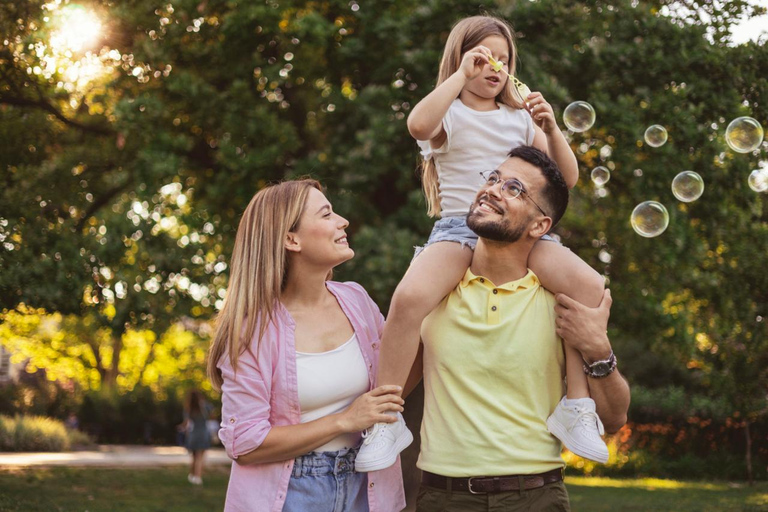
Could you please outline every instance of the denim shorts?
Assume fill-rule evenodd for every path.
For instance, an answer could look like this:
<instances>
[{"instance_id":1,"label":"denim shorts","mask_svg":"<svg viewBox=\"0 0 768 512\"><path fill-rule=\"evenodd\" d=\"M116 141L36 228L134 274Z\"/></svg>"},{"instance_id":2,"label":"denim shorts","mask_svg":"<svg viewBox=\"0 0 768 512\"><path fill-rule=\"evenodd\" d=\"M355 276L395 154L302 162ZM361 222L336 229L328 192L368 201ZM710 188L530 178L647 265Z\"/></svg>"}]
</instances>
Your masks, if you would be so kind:
<instances>
[{"instance_id":1,"label":"denim shorts","mask_svg":"<svg viewBox=\"0 0 768 512\"><path fill-rule=\"evenodd\" d=\"M477 243L478 237L467 225L466 220L466 216L454 216L439 219L435 223L427 242L424 246L419 246L415 247L414 258L420 254L425 248L434 243L447 241L460 243L462 247L466 246L473 250L475 249ZM541 240L554 241L556 240L547 234L541 237Z\"/></svg>"},{"instance_id":2,"label":"denim shorts","mask_svg":"<svg viewBox=\"0 0 768 512\"><path fill-rule=\"evenodd\" d=\"M367 492L367 473L359 473L354 471L354 463L358 448L334 452L310 453L295 459L283 508L283 512L369 512Z\"/></svg>"}]
</instances>

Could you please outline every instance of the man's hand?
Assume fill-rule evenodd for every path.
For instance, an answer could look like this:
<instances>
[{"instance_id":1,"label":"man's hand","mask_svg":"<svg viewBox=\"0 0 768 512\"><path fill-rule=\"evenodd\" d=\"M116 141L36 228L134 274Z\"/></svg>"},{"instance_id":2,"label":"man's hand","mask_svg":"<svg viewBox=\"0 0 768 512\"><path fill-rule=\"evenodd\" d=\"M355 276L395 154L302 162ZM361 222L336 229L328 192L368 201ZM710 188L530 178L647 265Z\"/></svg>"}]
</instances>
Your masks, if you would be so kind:
<instances>
[{"instance_id":1,"label":"man's hand","mask_svg":"<svg viewBox=\"0 0 768 512\"><path fill-rule=\"evenodd\" d=\"M611 346L607 334L607 328L612 302L610 290L606 288L601 303L597 308L590 308L563 294L557 294L556 299L558 303L555 307L556 317L557 334L568 344L580 352L583 358L589 363L599 360L607 359L611 351Z\"/></svg>"}]
</instances>

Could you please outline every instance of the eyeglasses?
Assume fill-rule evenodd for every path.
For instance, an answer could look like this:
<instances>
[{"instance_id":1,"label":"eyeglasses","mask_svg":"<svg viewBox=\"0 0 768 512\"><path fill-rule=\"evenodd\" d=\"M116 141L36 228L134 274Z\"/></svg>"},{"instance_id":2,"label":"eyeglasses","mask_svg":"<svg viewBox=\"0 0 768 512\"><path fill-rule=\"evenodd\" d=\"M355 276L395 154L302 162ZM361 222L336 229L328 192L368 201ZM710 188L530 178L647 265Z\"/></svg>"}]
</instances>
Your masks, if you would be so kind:
<instances>
[{"instance_id":1,"label":"eyeglasses","mask_svg":"<svg viewBox=\"0 0 768 512\"><path fill-rule=\"evenodd\" d=\"M543 215L550 217L535 201L525 189L522 183L516 179L511 179L502 181L499 173L496 169L492 171L482 171L480 174L486 182L485 185L490 188L501 182L501 192L503 197L507 199L512 199L516 198L522 194L525 194Z\"/></svg>"}]
</instances>

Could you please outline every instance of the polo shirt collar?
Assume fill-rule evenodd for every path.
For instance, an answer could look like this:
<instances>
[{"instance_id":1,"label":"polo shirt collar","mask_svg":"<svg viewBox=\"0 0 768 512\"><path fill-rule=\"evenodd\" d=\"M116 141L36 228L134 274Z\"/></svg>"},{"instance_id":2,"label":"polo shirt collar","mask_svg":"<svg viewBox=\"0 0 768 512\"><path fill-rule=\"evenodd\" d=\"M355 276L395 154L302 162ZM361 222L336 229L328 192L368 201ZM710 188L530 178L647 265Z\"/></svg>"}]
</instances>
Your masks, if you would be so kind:
<instances>
[{"instance_id":1,"label":"polo shirt collar","mask_svg":"<svg viewBox=\"0 0 768 512\"><path fill-rule=\"evenodd\" d=\"M494 288L513 292L519 289L528 289L539 285L539 280L535 274L529 268L526 275L519 279L514 281L508 282L500 286L496 286L491 280L482 276L475 276L469 268L468 268L460 284L461 287L466 287L473 283L492 289Z\"/></svg>"}]
</instances>

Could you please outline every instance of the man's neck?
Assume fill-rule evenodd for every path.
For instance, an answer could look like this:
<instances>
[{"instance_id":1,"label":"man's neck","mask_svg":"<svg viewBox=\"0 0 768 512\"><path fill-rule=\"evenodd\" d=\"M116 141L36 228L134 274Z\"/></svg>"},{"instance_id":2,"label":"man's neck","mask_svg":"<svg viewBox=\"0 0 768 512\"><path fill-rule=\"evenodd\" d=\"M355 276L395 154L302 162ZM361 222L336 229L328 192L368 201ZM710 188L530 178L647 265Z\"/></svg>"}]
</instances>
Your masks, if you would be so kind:
<instances>
[{"instance_id":1,"label":"man's neck","mask_svg":"<svg viewBox=\"0 0 768 512\"><path fill-rule=\"evenodd\" d=\"M505 242L497 242L480 238L475 249L470 269L474 275L486 277L498 286L523 278L528 273L528 258L535 241L519 240L513 243Z\"/></svg>"}]
</instances>

